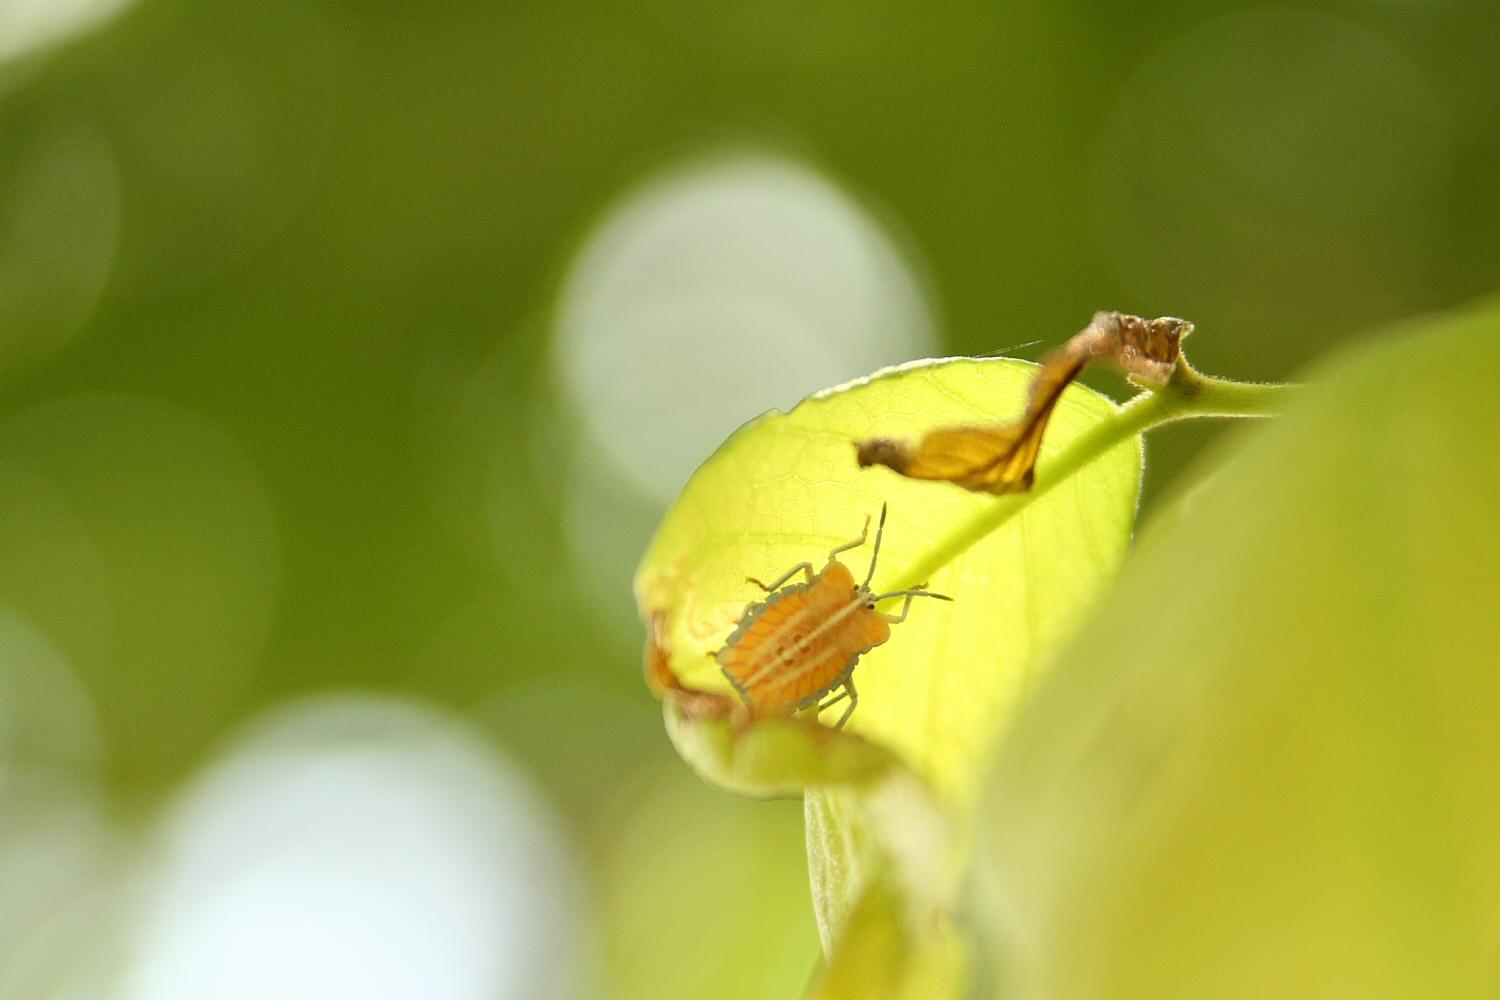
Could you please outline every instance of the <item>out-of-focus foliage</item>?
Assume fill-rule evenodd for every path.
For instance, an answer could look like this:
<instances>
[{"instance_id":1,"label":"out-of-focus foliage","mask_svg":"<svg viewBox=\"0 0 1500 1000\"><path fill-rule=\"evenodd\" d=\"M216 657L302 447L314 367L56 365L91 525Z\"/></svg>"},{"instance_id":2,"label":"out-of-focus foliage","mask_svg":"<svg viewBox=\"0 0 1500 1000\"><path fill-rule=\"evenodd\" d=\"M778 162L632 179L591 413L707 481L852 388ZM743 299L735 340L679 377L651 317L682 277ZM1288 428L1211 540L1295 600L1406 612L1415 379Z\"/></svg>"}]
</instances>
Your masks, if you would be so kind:
<instances>
[{"instance_id":1,"label":"out-of-focus foliage","mask_svg":"<svg viewBox=\"0 0 1500 1000\"><path fill-rule=\"evenodd\" d=\"M1500 635L1490 604L1500 590L1499 437L1491 380L1500 368L1500 307L1488 308L1398 331L1387 341L1319 366L1286 417L1235 442L1224 468L1180 500L1176 514L1146 538L1113 597L1023 711L1003 752L982 817L986 937L1000 996L1012 997L1478 997L1491 995L1500 972L1500 802L1493 793L1500 778L1500 677L1493 668Z\"/></svg>"}]
</instances>

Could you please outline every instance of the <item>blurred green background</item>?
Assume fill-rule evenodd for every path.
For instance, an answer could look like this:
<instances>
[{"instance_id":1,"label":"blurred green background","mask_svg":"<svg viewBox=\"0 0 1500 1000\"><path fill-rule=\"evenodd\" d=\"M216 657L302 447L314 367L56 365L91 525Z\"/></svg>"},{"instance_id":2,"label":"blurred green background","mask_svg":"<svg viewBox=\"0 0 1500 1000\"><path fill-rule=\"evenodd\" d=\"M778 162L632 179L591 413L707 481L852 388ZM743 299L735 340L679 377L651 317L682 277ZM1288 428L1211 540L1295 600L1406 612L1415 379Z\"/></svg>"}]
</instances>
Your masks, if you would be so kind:
<instances>
[{"instance_id":1,"label":"blurred green background","mask_svg":"<svg viewBox=\"0 0 1500 1000\"><path fill-rule=\"evenodd\" d=\"M279 992L251 975L227 996L324 996L339 961L392 963L362 996L402 996L399 970L448 969L422 996L795 996L816 960L798 805L746 803L700 785L672 754L641 678L628 575L662 509L695 463L740 421L824 385L924 354L1044 353L1102 308L1192 318L1194 364L1239 379L1284 379L1328 347L1395 319L1461 303L1500 284L1500 19L1491 0L1301 4L621 4L0 0L0 933L0 996L53 996L86 980L140 996L205 996L208 956L280 955L283 912L246 906L234 873L270 864L251 848L326 822L324 850L386 830L367 858L303 915L387 906L394 915L364 937L286 960ZM1152 437L1145 512L1213 432L1192 427ZM426 882L424 856L459 857L454 830L480 830L471 857L515 856L492 884L458 861ZM496 944L461 956L409 944L447 919ZM286 792L319 766L364 760L364 778ZM386 895L374 873L409 864L412 894ZM258 913L267 938L250 937L224 913ZM411 812L457 819L397 836ZM509 903L464 902L460 882Z\"/></svg>"}]
</instances>

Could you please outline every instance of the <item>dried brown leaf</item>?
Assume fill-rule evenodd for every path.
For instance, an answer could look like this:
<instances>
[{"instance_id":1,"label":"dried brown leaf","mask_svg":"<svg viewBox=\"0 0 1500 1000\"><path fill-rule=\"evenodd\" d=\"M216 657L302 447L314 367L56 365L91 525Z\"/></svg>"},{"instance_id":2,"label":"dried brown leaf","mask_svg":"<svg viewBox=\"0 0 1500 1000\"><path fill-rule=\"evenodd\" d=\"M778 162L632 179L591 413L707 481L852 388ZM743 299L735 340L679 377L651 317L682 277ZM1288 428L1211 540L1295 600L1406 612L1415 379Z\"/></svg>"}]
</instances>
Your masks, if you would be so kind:
<instances>
[{"instance_id":1,"label":"dried brown leaf","mask_svg":"<svg viewBox=\"0 0 1500 1000\"><path fill-rule=\"evenodd\" d=\"M1192 331L1192 323L1171 317L1148 319L1115 312L1098 312L1087 327L1045 357L1029 390L1027 404L1020 418L1009 424L952 426L932 430L914 445L890 438L873 438L858 442L857 458L860 466L883 465L908 478L950 482L972 491L998 495L1029 490L1048 419L1065 389L1092 360L1108 360L1129 376L1153 385L1166 382L1178 362L1181 337Z\"/></svg>"},{"instance_id":2,"label":"dried brown leaf","mask_svg":"<svg viewBox=\"0 0 1500 1000\"><path fill-rule=\"evenodd\" d=\"M743 706L727 694L690 687L683 683L672 668L667 651L667 620L663 613L651 613L647 623L647 640L644 658L644 673L649 688L660 699L676 706L686 719L730 719L740 724L748 714Z\"/></svg>"}]
</instances>

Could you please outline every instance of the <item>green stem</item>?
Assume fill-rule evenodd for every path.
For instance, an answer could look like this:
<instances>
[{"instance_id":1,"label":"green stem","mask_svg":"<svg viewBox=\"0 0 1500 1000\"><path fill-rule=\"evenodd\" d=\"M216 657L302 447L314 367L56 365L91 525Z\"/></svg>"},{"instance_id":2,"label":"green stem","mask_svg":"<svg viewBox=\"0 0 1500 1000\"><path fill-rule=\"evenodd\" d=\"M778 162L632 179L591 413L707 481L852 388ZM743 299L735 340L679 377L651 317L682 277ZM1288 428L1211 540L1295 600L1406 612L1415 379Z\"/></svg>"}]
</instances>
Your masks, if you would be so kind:
<instances>
[{"instance_id":1,"label":"green stem","mask_svg":"<svg viewBox=\"0 0 1500 1000\"><path fill-rule=\"evenodd\" d=\"M897 582L893 589L911 588L928 580L941 568L1063 482L1120 443L1164 424L1184 419L1264 417L1277 413L1296 386L1239 382L1205 376L1193 369L1182 356L1167 383L1146 389L1123 404L1112 419L1096 425L1047 462L1039 462L1031 491L1001 496L937 542Z\"/></svg>"},{"instance_id":2,"label":"green stem","mask_svg":"<svg viewBox=\"0 0 1500 1000\"><path fill-rule=\"evenodd\" d=\"M1160 387L1152 387L1151 395L1168 399L1174 406L1173 414L1145 429L1178 419L1209 418L1263 417L1275 415L1285 403L1288 393L1295 390L1297 386L1277 383L1248 383L1206 376L1194 370L1185 357L1180 357L1168 383ZM1126 407L1142 397L1136 396Z\"/></svg>"}]
</instances>

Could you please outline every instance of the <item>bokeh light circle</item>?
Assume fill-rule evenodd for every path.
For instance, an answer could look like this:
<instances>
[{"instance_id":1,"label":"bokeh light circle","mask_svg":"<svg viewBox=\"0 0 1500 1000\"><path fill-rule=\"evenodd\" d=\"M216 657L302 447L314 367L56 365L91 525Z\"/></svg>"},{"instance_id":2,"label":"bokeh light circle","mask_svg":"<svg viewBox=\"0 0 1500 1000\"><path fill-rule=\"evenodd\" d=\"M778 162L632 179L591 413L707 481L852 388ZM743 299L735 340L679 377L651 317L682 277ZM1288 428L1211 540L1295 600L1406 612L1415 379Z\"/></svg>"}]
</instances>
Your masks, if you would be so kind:
<instances>
[{"instance_id":1,"label":"bokeh light circle","mask_svg":"<svg viewBox=\"0 0 1500 1000\"><path fill-rule=\"evenodd\" d=\"M915 271L896 242L856 200L810 167L767 155L714 157L663 173L627 196L586 241L569 273L558 309L554 361L567 426L577 431L566 452L558 454L556 433L544 432L537 441L544 465L568 468L564 521L576 584L603 614L605 624L622 634L636 626L626 583L660 513L696 467L740 424L772 408L789 408L809 393L911 358L931 355L936 347L935 323Z\"/></svg>"},{"instance_id":2,"label":"bokeh light circle","mask_svg":"<svg viewBox=\"0 0 1500 1000\"><path fill-rule=\"evenodd\" d=\"M59 648L22 615L0 603L0 942L0 999L75 996L94 955L105 951L95 947L107 934L107 915L81 920L80 906L110 880L116 837L107 820L100 793L102 746L91 699ZM63 926L69 928L65 943L57 934Z\"/></svg>"},{"instance_id":3,"label":"bokeh light circle","mask_svg":"<svg viewBox=\"0 0 1500 1000\"><path fill-rule=\"evenodd\" d=\"M328 151L336 98L337 58L321 5L280 0L252 4L181 4L141 22L122 43L130 47L105 66L103 116L118 150L122 194L128 208L112 290L122 297L154 293L175 294L243 265L287 225L306 200Z\"/></svg>"},{"instance_id":4,"label":"bokeh light circle","mask_svg":"<svg viewBox=\"0 0 1500 1000\"><path fill-rule=\"evenodd\" d=\"M51 47L97 26L116 15L133 0L0 0L0 63Z\"/></svg>"},{"instance_id":5,"label":"bokeh light circle","mask_svg":"<svg viewBox=\"0 0 1500 1000\"><path fill-rule=\"evenodd\" d=\"M792 162L749 155L714 159L666 173L635 191L605 219L584 246L568 276L558 311L555 365L567 397L615 470L635 490L665 504L700 461L739 424L771 407L788 407L809 392L933 350L933 325L922 291L895 243L853 199L813 170Z\"/></svg>"},{"instance_id":6,"label":"bokeh light circle","mask_svg":"<svg viewBox=\"0 0 1500 1000\"><path fill-rule=\"evenodd\" d=\"M26 809L36 797L46 798L59 789L92 782L100 761L100 739L92 701L58 649L43 635L10 609L0 605L0 808L11 814Z\"/></svg>"},{"instance_id":7,"label":"bokeh light circle","mask_svg":"<svg viewBox=\"0 0 1500 1000\"><path fill-rule=\"evenodd\" d=\"M472 732L451 719L415 705L364 697L332 697L283 709L257 725L186 791L162 831L160 861L122 995L130 1000L167 1000L353 997L443 1000L546 1000L577 995L583 975L568 852L545 808L518 774Z\"/></svg>"},{"instance_id":8,"label":"bokeh light circle","mask_svg":"<svg viewBox=\"0 0 1500 1000\"><path fill-rule=\"evenodd\" d=\"M9 123L0 128L0 378L46 360L68 343L91 314L107 283L116 253L120 220L119 187L113 150L100 130L87 122L60 117L28 127Z\"/></svg>"},{"instance_id":9,"label":"bokeh light circle","mask_svg":"<svg viewBox=\"0 0 1500 1000\"><path fill-rule=\"evenodd\" d=\"M152 398L100 393L58 397L23 410L0 425L0 468L16 470L17 480L0 484L0 522L29 532L0 541L0 598L17 608L65 652L91 693L115 761L160 760L175 754L223 719L258 662L268 635L281 568L273 512L260 475L228 432L207 417Z\"/></svg>"}]
</instances>

